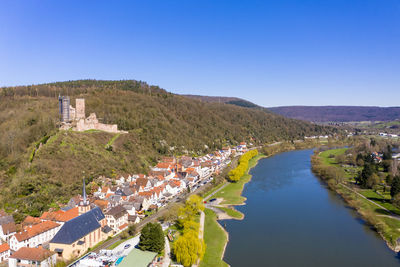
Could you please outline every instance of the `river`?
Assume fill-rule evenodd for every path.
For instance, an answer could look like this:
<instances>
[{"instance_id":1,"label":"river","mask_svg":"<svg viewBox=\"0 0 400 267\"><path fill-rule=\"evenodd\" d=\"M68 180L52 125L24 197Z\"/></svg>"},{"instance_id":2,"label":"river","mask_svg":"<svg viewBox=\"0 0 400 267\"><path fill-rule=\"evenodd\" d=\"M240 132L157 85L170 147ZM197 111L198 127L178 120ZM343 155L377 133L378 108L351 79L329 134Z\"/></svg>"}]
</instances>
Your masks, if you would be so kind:
<instances>
[{"instance_id":1,"label":"river","mask_svg":"<svg viewBox=\"0 0 400 267\"><path fill-rule=\"evenodd\" d=\"M360 266L377 266L381 267L400 266L400 259L398 255L389 249L379 235L374 231L336 194L328 189L311 171L310 156L314 153L311 149L284 153L260 160L257 166L251 170L252 179L244 188L243 195L247 198L246 205L235 207L245 215L244 221L232 220L220 221L229 233L229 240L225 253L224 260L232 266Z\"/></svg>"}]
</instances>

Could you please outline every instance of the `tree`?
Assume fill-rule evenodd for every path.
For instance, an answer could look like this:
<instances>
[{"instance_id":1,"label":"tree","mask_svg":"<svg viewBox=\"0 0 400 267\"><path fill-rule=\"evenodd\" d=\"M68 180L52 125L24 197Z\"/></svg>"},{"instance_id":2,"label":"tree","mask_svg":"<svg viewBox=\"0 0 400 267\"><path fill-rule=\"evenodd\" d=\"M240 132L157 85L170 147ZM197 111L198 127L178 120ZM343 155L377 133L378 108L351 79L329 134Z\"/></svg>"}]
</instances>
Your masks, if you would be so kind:
<instances>
[{"instance_id":1,"label":"tree","mask_svg":"<svg viewBox=\"0 0 400 267\"><path fill-rule=\"evenodd\" d=\"M368 179L375 173L375 169L374 169L373 165L366 162L365 163L364 167L361 173L356 179L356 180L360 185L361 187L365 188L369 188L367 184Z\"/></svg>"},{"instance_id":2,"label":"tree","mask_svg":"<svg viewBox=\"0 0 400 267\"><path fill-rule=\"evenodd\" d=\"M390 193L392 198L399 193L400 193L400 176L395 176L391 185L391 188Z\"/></svg>"},{"instance_id":3,"label":"tree","mask_svg":"<svg viewBox=\"0 0 400 267\"><path fill-rule=\"evenodd\" d=\"M200 196L196 195L191 195L187 200L184 207L180 208L179 213L179 223L180 223L182 227L186 221L192 221L196 218L195 217L199 212L204 210L204 207L203 200Z\"/></svg>"},{"instance_id":4,"label":"tree","mask_svg":"<svg viewBox=\"0 0 400 267\"><path fill-rule=\"evenodd\" d=\"M134 224L130 224L132 225L129 225L128 229L128 233L130 236L134 236L136 232L136 226Z\"/></svg>"},{"instance_id":5,"label":"tree","mask_svg":"<svg viewBox=\"0 0 400 267\"><path fill-rule=\"evenodd\" d=\"M379 176L375 173L372 174L372 175L367 178L366 183L366 187L371 188L377 189L376 188L379 184L380 180Z\"/></svg>"},{"instance_id":6,"label":"tree","mask_svg":"<svg viewBox=\"0 0 400 267\"><path fill-rule=\"evenodd\" d=\"M164 233L163 233L161 225L158 223L147 223L142 229L140 238L139 247L142 251L143 250L151 251L159 253L164 249L165 242Z\"/></svg>"},{"instance_id":7,"label":"tree","mask_svg":"<svg viewBox=\"0 0 400 267\"><path fill-rule=\"evenodd\" d=\"M198 239L198 234L194 231L188 231L178 238L174 244L174 254L178 262L185 266L190 266L194 264L203 257L205 250L205 244L203 240Z\"/></svg>"}]
</instances>

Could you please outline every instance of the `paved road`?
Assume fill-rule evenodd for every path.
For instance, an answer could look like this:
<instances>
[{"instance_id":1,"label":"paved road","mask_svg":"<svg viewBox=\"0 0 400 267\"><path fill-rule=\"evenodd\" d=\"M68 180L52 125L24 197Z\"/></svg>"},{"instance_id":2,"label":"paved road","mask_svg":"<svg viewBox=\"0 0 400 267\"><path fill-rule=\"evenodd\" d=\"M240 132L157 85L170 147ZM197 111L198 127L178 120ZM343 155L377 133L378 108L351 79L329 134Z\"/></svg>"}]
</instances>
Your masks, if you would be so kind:
<instances>
[{"instance_id":1,"label":"paved road","mask_svg":"<svg viewBox=\"0 0 400 267\"><path fill-rule=\"evenodd\" d=\"M112 250L113 252L113 254L119 254L119 252L121 256L126 256L133 250L136 245L138 245L140 239L140 235L138 235L134 237L130 239L129 239L122 243ZM129 248L125 249L124 247L129 244L130 245Z\"/></svg>"},{"instance_id":2,"label":"paved road","mask_svg":"<svg viewBox=\"0 0 400 267\"><path fill-rule=\"evenodd\" d=\"M224 188L230 183L228 182L224 182L226 183L212 193L206 197L205 196L204 201L207 201L209 199L218 192Z\"/></svg>"},{"instance_id":3,"label":"paved road","mask_svg":"<svg viewBox=\"0 0 400 267\"><path fill-rule=\"evenodd\" d=\"M156 212L150 216L146 217L137 224L135 225L138 232L139 231L144 227L146 223L156 221L159 217L163 216L167 211L168 213L168 208L172 203L179 202L183 201L185 199L186 195L182 196L173 198L167 205L167 206L161 208ZM120 240L120 236L118 235L105 242L92 251L98 253L99 253L100 250L105 249L106 249L112 245Z\"/></svg>"}]
</instances>

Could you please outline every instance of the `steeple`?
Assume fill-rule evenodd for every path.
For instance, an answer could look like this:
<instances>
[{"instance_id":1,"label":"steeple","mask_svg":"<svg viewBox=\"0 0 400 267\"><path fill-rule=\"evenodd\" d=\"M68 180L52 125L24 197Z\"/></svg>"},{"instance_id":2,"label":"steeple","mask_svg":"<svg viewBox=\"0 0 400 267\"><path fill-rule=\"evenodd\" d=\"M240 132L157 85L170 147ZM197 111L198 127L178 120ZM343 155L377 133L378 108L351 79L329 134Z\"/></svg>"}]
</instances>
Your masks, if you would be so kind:
<instances>
[{"instance_id":1,"label":"steeple","mask_svg":"<svg viewBox=\"0 0 400 267\"><path fill-rule=\"evenodd\" d=\"M78 209L79 209L79 215L83 214L90 210L90 207L89 202L87 198L86 190L85 185L85 180L83 177L82 199L81 201L80 201Z\"/></svg>"},{"instance_id":2,"label":"steeple","mask_svg":"<svg viewBox=\"0 0 400 267\"><path fill-rule=\"evenodd\" d=\"M84 206L85 204L86 206L87 198L85 186L85 178L83 178L83 190L82 194Z\"/></svg>"}]
</instances>

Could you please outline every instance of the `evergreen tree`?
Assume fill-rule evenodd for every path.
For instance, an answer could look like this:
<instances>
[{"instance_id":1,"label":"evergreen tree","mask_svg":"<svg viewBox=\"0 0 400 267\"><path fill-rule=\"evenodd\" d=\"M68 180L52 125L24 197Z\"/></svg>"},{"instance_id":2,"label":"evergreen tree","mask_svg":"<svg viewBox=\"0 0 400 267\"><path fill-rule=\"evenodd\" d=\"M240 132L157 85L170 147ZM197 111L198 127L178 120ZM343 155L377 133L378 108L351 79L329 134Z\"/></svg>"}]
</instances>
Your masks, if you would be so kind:
<instances>
[{"instance_id":1,"label":"evergreen tree","mask_svg":"<svg viewBox=\"0 0 400 267\"><path fill-rule=\"evenodd\" d=\"M393 199L399 192L400 194L400 176L395 176L391 185L391 188L390 193Z\"/></svg>"},{"instance_id":2,"label":"evergreen tree","mask_svg":"<svg viewBox=\"0 0 400 267\"><path fill-rule=\"evenodd\" d=\"M151 251L159 253L164 249L165 242L164 235L161 225L158 223L148 223L142 229L140 238L139 247L142 251L143 250Z\"/></svg>"}]
</instances>

